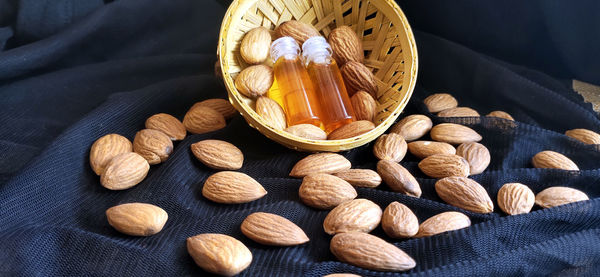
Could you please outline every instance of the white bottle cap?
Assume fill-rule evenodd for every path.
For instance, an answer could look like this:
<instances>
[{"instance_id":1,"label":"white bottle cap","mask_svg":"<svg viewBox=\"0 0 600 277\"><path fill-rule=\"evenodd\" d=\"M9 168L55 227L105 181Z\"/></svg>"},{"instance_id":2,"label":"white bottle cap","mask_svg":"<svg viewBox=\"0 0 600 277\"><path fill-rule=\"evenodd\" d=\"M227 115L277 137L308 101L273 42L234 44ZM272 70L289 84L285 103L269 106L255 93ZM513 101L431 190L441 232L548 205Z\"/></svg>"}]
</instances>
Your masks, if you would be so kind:
<instances>
[{"instance_id":1,"label":"white bottle cap","mask_svg":"<svg viewBox=\"0 0 600 277\"><path fill-rule=\"evenodd\" d=\"M307 63L311 61L318 63L322 63L329 57L332 55L332 50L330 46L327 42L324 37L320 36L316 36L308 39L303 43L302 48L303 52L303 56L306 62Z\"/></svg>"},{"instance_id":2,"label":"white bottle cap","mask_svg":"<svg viewBox=\"0 0 600 277\"><path fill-rule=\"evenodd\" d=\"M276 62L279 58L283 56L288 57L292 59L299 55L300 51L300 48L297 42L293 38L288 36L284 36L275 40L271 45L270 54L273 62Z\"/></svg>"}]
</instances>

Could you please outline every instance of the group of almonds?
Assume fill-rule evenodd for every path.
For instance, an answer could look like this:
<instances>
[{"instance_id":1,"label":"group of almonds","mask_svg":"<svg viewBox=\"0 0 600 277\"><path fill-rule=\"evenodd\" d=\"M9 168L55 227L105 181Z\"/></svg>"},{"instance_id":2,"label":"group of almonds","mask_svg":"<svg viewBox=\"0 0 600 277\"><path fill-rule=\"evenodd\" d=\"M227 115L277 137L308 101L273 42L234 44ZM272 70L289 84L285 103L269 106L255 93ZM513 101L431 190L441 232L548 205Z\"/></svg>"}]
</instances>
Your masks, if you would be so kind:
<instances>
[{"instance_id":1,"label":"group of almonds","mask_svg":"<svg viewBox=\"0 0 600 277\"><path fill-rule=\"evenodd\" d=\"M333 140L349 138L365 133L375 128L374 120L378 104L376 100L377 84L374 76L370 69L363 64L364 58L362 43L354 31L349 26L340 26L331 31L328 37L328 42L333 50L333 56L340 68L355 114L356 121L343 126L327 135L322 129L310 124L300 124L287 127L286 116L281 106L275 101L265 96L273 84L273 71L267 58L272 38L268 29L264 27L257 27L247 32L241 42L240 49L240 54L244 61L251 65L242 70L235 79L235 85L238 91L248 97L256 99L255 111L274 129L282 130L299 137L315 140ZM312 25L298 21L292 20L281 23L274 31L275 38L289 36L295 39L300 45L309 38L321 35Z\"/></svg>"}]
</instances>

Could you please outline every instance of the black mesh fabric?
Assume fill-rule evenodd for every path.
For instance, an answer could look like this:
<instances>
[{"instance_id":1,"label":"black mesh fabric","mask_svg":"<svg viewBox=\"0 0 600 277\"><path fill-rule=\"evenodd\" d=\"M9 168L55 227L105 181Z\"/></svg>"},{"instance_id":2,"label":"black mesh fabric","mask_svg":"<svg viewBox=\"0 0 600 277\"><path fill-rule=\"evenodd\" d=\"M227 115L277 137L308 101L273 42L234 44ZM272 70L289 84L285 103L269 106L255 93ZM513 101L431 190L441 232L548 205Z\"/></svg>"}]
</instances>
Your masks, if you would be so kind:
<instances>
[{"instance_id":1,"label":"black mesh fabric","mask_svg":"<svg viewBox=\"0 0 600 277\"><path fill-rule=\"evenodd\" d=\"M89 5L57 1L62 6L53 6L51 1L0 1L0 6L14 9L0 27L0 75L0 276L207 276L186 253L185 238L201 233L212 232L230 234L248 245L255 258L243 276L319 276L340 271L367 276L390 276L395 274L371 271L338 262L328 249L331 237L323 231L322 222L327 213L304 206L297 196L301 180L287 177L292 166L306 154L283 148L249 127L241 116L234 117L223 130L201 135L191 135L177 144L168 161L152 167L145 181L126 191L109 191L101 186L88 161L89 149L94 140L108 133L118 133L132 139L150 115L164 111L181 119L193 102L227 95L213 74L214 54L224 4L211 1L151 0L89 1ZM403 115L418 113L429 115L435 123L456 122L472 127L484 137L482 143L490 149L492 161L485 173L471 177L481 183L495 201L498 189L506 182L526 183L536 193L550 186L569 186L586 192L591 200L543 210L536 208L529 215L507 216L497 209L486 215L472 213L445 204L433 191L434 180L423 175L417 167L418 160L409 154L401 163L417 177L424 194L418 199L393 192L384 184L375 189L357 188L360 198L369 198L384 208L392 201L404 202L422 221L440 212L457 210L470 216L472 227L427 238L398 240L389 239L379 227L371 232L395 244L417 260L417 267L403 274L440 276L537 275L572 276L596 276L600 274L600 147L584 145L563 135L565 130L579 127L600 131L600 118L562 80L476 52L446 39L415 29L420 61L419 83ZM213 171L199 163L190 152L190 144L209 138L222 139L237 145L246 156L242 170L264 185L269 194L255 202L238 205L213 204L201 195L202 183ZM257 244L240 234L239 224L249 214L260 210L282 215L299 225L312 240L307 244L293 247L268 247ZM138 238L120 234L107 224L105 209L126 202L146 202L160 206L170 214L164 229L155 236ZM493 110L505 110L515 117L516 122L492 118L441 119L427 112L421 100L435 92L449 92L456 96L461 106L471 106L484 115ZM532 168L530 157L542 150L552 150L567 154L582 170L578 172ZM356 168L375 168L372 144L343 153ZM44 19L52 22L27 22Z\"/></svg>"}]
</instances>

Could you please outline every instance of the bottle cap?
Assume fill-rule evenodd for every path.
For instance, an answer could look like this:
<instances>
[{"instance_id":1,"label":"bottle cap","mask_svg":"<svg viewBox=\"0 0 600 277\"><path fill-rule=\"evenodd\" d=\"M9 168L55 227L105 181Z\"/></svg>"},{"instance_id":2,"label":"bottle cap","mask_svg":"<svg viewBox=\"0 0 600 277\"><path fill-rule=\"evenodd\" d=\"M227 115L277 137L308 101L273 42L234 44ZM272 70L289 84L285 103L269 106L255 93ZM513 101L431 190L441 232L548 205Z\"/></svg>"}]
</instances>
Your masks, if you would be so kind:
<instances>
[{"instance_id":1,"label":"bottle cap","mask_svg":"<svg viewBox=\"0 0 600 277\"><path fill-rule=\"evenodd\" d=\"M303 56L307 63L311 61L318 62L323 62L326 58L331 56L332 50L330 46L327 42L324 37L320 36L316 36L308 39L302 44Z\"/></svg>"},{"instance_id":2,"label":"bottle cap","mask_svg":"<svg viewBox=\"0 0 600 277\"><path fill-rule=\"evenodd\" d=\"M271 57L274 63L281 57L284 56L294 58L300 53L300 48L297 42L293 38L288 36L284 36L275 40L271 45L270 52Z\"/></svg>"}]
</instances>

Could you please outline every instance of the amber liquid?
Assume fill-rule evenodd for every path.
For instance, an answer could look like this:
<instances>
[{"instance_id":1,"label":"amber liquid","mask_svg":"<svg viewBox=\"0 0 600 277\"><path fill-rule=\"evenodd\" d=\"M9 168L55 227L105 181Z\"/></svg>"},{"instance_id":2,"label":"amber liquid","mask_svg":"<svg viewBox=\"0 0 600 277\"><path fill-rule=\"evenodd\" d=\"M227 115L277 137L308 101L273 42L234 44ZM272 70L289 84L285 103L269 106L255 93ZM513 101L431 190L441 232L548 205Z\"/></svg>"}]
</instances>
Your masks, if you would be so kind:
<instances>
[{"instance_id":1,"label":"amber liquid","mask_svg":"<svg viewBox=\"0 0 600 277\"><path fill-rule=\"evenodd\" d=\"M328 133L338 128L355 120L354 112L340 72L339 68L333 59L329 58L324 61L319 63L311 62L308 65L307 70L318 98L321 108L320 116L326 131Z\"/></svg>"}]
</instances>

